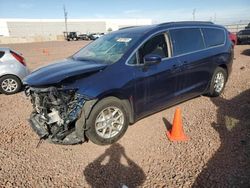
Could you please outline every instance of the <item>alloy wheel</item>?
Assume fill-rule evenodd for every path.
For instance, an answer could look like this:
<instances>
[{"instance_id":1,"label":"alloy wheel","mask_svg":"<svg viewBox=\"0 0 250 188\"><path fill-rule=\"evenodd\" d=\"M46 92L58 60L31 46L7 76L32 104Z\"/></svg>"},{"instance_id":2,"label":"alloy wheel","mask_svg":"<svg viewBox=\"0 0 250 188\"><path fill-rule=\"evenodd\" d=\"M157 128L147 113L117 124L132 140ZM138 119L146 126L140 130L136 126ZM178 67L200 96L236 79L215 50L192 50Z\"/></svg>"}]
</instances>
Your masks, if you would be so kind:
<instances>
[{"instance_id":1,"label":"alloy wheel","mask_svg":"<svg viewBox=\"0 0 250 188\"><path fill-rule=\"evenodd\" d=\"M114 137L115 136L120 133L124 125L124 120L125 120L123 112L118 108L113 106L114 107L108 107L102 110L98 115L95 122L95 129L97 134L101 137L105 139L109 139Z\"/></svg>"},{"instance_id":2,"label":"alloy wheel","mask_svg":"<svg viewBox=\"0 0 250 188\"><path fill-rule=\"evenodd\" d=\"M15 92L18 87L18 84L16 80L9 78L8 78L4 80L3 81L1 85L2 88L5 92L10 93Z\"/></svg>"},{"instance_id":3,"label":"alloy wheel","mask_svg":"<svg viewBox=\"0 0 250 188\"><path fill-rule=\"evenodd\" d=\"M223 73L222 72L218 72L215 77L214 84L214 88L217 93L220 93L221 92L223 88L225 83L225 79Z\"/></svg>"}]
</instances>

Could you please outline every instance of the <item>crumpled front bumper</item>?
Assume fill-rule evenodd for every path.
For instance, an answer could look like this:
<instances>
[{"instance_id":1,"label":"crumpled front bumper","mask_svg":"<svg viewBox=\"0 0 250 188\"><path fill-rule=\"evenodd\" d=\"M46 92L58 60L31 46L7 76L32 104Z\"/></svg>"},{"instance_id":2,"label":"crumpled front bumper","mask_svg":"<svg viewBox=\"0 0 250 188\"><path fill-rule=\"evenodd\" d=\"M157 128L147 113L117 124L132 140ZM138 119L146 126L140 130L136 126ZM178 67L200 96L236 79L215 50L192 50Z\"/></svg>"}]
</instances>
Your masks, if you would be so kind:
<instances>
[{"instance_id":1,"label":"crumpled front bumper","mask_svg":"<svg viewBox=\"0 0 250 188\"><path fill-rule=\"evenodd\" d=\"M69 92L69 96L67 93L63 93L55 88L48 88L40 89L32 88L25 94L30 97L33 105L34 110L31 114L29 121L31 127L36 133L40 139L47 139L53 143L62 144L75 144L79 143L84 142L84 137L81 136L85 134L81 132L79 134L80 136L77 136L76 130L84 131L85 126L85 122L84 113L82 113L83 107L86 101L84 97L77 93L73 92ZM83 118L84 122L79 120ZM76 123L80 121L82 124ZM79 125L77 130L76 125Z\"/></svg>"},{"instance_id":2,"label":"crumpled front bumper","mask_svg":"<svg viewBox=\"0 0 250 188\"><path fill-rule=\"evenodd\" d=\"M29 120L28 120L30 124L31 127L41 139L45 139L48 138L49 134L48 130L45 125L43 121L42 123L39 119L38 115L34 113L32 113Z\"/></svg>"},{"instance_id":3,"label":"crumpled front bumper","mask_svg":"<svg viewBox=\"0 0 250 188\"><path fill-rule=\"evenodd\" d=\"M32 113L30 118L29 121L31 127L34 131L39 137L41 139L45 139L52 143L57 144L70 145L79 144L85 142L86 140L84 136L84 124L85 122L81 120L86 120L81 116L76 122L76 126L78 126L78 131L77 133L76 131L77 127L74 127L76 128L65 132L65 134L61 134L61 139L56 138L51 135L44 122L39 120L39 114ZM83 132L78 132L80 131L82 131Z\"/></svg>"}]
</instances>

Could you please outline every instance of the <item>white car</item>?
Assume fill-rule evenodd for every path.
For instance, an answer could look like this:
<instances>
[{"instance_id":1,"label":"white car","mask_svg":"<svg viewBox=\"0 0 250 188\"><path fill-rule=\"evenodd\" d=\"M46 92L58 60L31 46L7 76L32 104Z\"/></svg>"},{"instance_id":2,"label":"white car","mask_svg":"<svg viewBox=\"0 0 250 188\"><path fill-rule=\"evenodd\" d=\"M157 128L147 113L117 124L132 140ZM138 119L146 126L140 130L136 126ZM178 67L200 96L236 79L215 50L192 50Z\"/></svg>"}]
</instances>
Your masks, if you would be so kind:
<instances>
[{"instance_id":1,"label":"white car","mask_svg":"<svg viewBox=\"0 0 250 188\"><path fill-rule=\"evenodd\" d=\"M22 86L22 79L29 74L29 70L26 65L24 57L19 53L9 48L0 48L0 93L7 94L12 94L16 93L21 90Z\"/></svg>"}]
</instances>

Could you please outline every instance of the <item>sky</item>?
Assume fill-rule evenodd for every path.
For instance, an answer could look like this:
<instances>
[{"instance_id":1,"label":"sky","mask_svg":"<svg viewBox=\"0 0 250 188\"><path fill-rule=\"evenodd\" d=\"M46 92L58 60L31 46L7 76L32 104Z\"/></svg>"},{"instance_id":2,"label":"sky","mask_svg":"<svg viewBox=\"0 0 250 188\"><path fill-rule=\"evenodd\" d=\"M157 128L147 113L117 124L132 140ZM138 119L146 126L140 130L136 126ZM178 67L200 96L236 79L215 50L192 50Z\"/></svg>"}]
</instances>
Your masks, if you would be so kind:
<instances>
[{"instance_id":1,"label":"sky","mask_svg":"<svg viewBox=\"0 0 250 188\"><path fill-rule=\"evenodd\" d=\"M46 19L57 19L64 18L63 9L63 5L65 5L69 19L100 19L104 18L109 19L116 18L120 19L127 18L147 18L152 19L154 23L158 23L166 21L170 21L193 20L193 12L195 12L195 20L213 21L219 23L231 23L249 21L250 19L250 0L147 0L72 0L0 0L0 18L13 18Z\"/></svg>"}]
</instances>

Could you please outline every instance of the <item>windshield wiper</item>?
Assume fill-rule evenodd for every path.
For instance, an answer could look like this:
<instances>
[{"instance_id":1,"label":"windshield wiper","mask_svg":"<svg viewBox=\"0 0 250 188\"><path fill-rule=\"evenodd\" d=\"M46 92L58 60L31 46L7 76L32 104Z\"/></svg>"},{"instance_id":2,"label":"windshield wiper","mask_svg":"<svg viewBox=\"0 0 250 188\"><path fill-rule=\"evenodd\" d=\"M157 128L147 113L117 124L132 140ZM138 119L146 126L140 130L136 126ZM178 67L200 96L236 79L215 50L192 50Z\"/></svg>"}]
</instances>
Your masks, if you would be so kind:
<instances>
[{"instance_id":1,"label":"windshield wiper","mask_svg":"<svg viewBox=\"0 0 250 188\"><path fill-rule=\"evenodd\" d=\"M102 61L104 60L94 59L82 57L79 57L75 58L77 57L72 57L74 60L79 61L89 61L100 64L110 64L110 62Z\"/></svg>"},{"instance_id":2,"label":"windshield wiper","mask_svg":"<svg viewBox=\"0 0 250 188\"><path fill-rule=\"evenodd\" d=\"M95 63L95 60L89 58L83 57L73 57L74 60L81 61L94 61Z\"/></svg>"}]
</instances>

